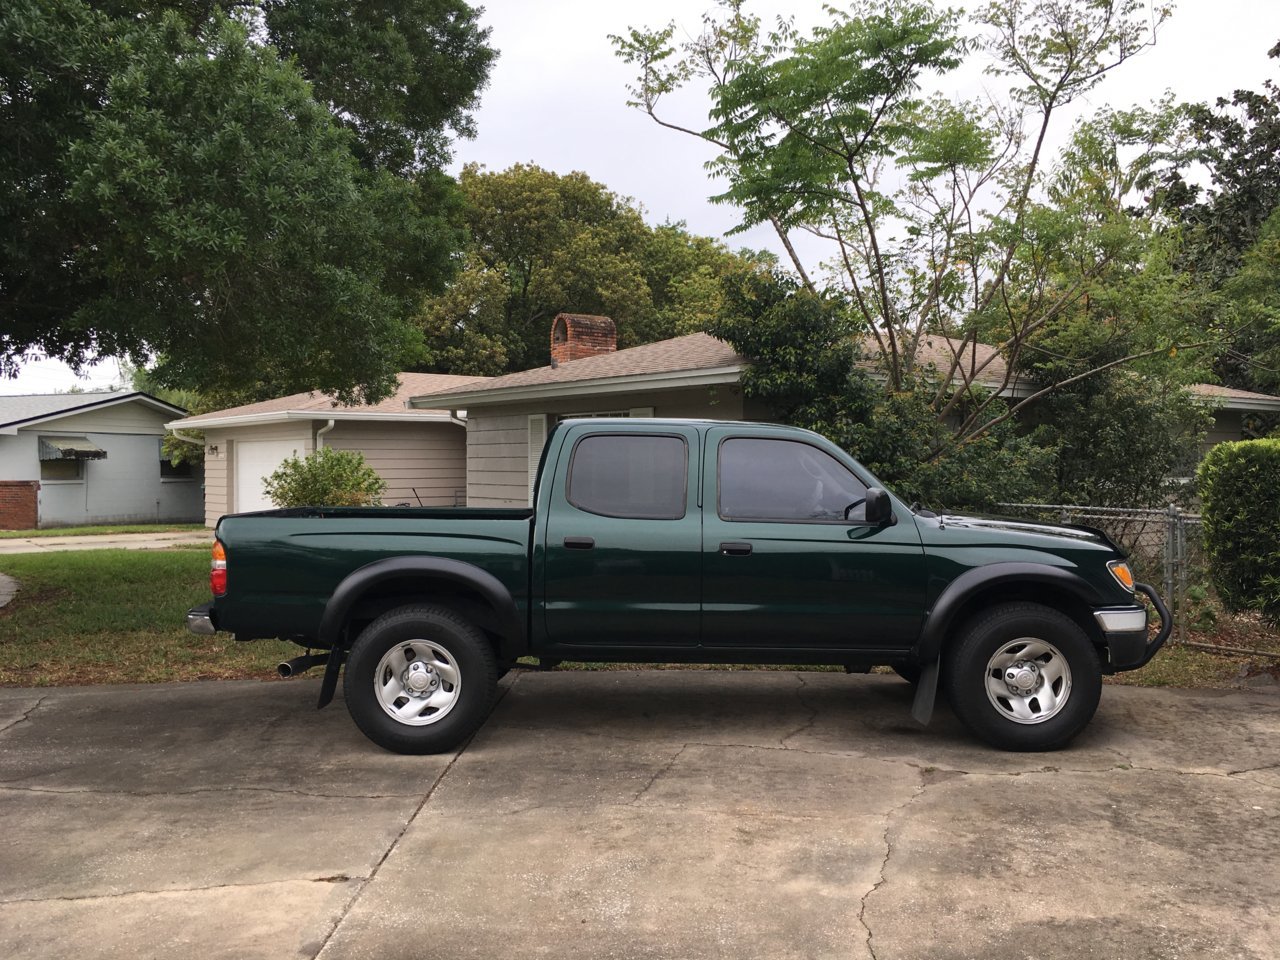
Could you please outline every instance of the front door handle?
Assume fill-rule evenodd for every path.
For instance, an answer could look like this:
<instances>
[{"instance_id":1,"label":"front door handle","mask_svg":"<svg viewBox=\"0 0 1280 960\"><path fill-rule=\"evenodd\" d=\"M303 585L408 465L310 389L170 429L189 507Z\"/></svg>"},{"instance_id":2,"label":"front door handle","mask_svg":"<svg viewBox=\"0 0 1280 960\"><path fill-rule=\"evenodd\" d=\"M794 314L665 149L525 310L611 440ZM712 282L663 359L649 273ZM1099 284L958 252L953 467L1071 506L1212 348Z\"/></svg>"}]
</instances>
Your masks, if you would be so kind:
<instances>
[{"instance_id":1,"label":"front door handle","mask_svg":"<svg viewBox=\"0 0 1280 960\"><path fill-rule=\"evenodd\" d=\"M745 542L722 542L720 545L720 551L722 555L729 556L746 556L752 554L752 544Z\"/></svg>"},{"instance_id":2,"label":"front door handle","mask_svg":"<svg viewBox=\"0 0 1280 960\"><path fill-rule=\"evenodd\" d=\"M594 538L590 537L565 537L563 541L563 546L567 549L571 549L588 550L593 548L595 544Z\"/></svg>"}]
</instances>

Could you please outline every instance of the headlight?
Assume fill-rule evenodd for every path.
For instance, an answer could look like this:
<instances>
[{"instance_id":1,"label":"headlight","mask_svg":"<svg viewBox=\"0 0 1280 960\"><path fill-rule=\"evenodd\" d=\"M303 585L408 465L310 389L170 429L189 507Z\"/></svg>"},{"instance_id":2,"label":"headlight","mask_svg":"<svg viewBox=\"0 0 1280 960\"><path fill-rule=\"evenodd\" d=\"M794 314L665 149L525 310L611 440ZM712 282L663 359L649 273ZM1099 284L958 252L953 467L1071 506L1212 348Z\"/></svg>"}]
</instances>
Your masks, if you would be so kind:
<instances>
[{"instance_id":1,"label":"headlight","mask_svg":"<svg viewBox=\"0 0 1280 960\"><path fill-rule=\"evenodd\" d=\"M1114 578L1129 592L1134 592L1134 577L1127 563L1122 560L1115 560L1108 563L1107 566Z\"/></svg>"}]
</instances>

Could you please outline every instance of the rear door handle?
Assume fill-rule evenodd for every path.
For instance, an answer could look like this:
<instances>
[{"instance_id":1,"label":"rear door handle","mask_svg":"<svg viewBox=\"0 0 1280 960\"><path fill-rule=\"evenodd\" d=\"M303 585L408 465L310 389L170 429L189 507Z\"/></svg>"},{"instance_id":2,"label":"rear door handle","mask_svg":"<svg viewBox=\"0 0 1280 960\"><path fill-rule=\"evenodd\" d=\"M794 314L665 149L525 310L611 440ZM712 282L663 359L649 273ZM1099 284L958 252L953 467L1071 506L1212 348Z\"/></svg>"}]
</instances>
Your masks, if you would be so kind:
<instances>
[{"instance_id":1,"label":"rear door handle","mask_svg":"<svg viewBox=\"0 0 1280 960\"><path fill-rule=\"evenodd\" d=\"M752 554L752 544L744 542L722 542L720 545L720 551L722 555L729 556L746 556Z\"/></svg>"},{"instance_id":2,"label":"rear door handle","mask_svg":"<svg viewBox=\"0 0 1280 960\"><path fill-rule=\"evenodd\" d=\"M567 549L571 549L588 550L594 548L595 542L592 537L565 537L563 541L563 546Z\"/></svg>"}]
</instances>

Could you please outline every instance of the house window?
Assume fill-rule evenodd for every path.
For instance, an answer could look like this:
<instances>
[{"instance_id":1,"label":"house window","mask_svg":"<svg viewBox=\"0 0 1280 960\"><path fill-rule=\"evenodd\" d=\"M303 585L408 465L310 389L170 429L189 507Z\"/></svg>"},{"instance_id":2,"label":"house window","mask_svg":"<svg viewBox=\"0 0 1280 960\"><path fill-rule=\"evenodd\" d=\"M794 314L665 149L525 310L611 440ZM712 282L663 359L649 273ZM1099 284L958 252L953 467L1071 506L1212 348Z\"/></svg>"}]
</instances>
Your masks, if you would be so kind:
<instances>
[{"instance_id":1,"label":"house window","mask_svg":"<svg viewBox=\"0 0 1280 960\"><path fill-rule=\"evenodd\" d=\"M192 479L192 467L191 463L185 461L175 465L170 460L166 458L160 461L160 475L162 479Z\"/></svg>"},{"instance_id":2,"label":"house window","mask_svg":"<svg viewBox=\"0 0 1280 960\"><path fill-rule=\"evenodd\" d=\"M83 460L75 459L40 460L40 480L45 481L83 481Z\"/></svg>"}]
</instances>

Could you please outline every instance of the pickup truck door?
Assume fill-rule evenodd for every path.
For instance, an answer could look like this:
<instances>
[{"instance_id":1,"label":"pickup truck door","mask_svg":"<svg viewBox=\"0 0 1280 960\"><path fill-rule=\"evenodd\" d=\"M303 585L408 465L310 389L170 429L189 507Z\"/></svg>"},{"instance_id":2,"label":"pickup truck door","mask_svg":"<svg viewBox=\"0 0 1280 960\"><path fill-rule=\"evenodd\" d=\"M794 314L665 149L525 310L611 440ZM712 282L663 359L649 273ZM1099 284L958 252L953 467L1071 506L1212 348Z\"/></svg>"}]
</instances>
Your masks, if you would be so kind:
<instances>
[{"instance_id":1,"label":"pickup truck door","mask_svg":"<svg viewBox=\"0 0 1280 960\"><path fill-rule=\"evenodd\" d=\"M700 451L698 430L690 426L652 425L639 420L634 423L569 426L557 460L543 469L553 472L544 543L544 624L550 648L695 646L698 641L700 612L701 518L698 503Z\"/></svg>"},{"instance_id":2,"label":"pickup truck door","mask_svg":"<svg viewBox=\"0 0 1280 960\"><path fill-rule=\"evenodd\" d=\"M926 580L923 547L912 514L895 503L895 523L874 528L861 522L867 483L856 474L853 463L841 450L815 437L770 435L768 427L717 427L708 431L704 454L703 595L703 644L716 647L831 648L866 651L904 649L916 642L923 618Z\"/></svg>"}]
</instances>

